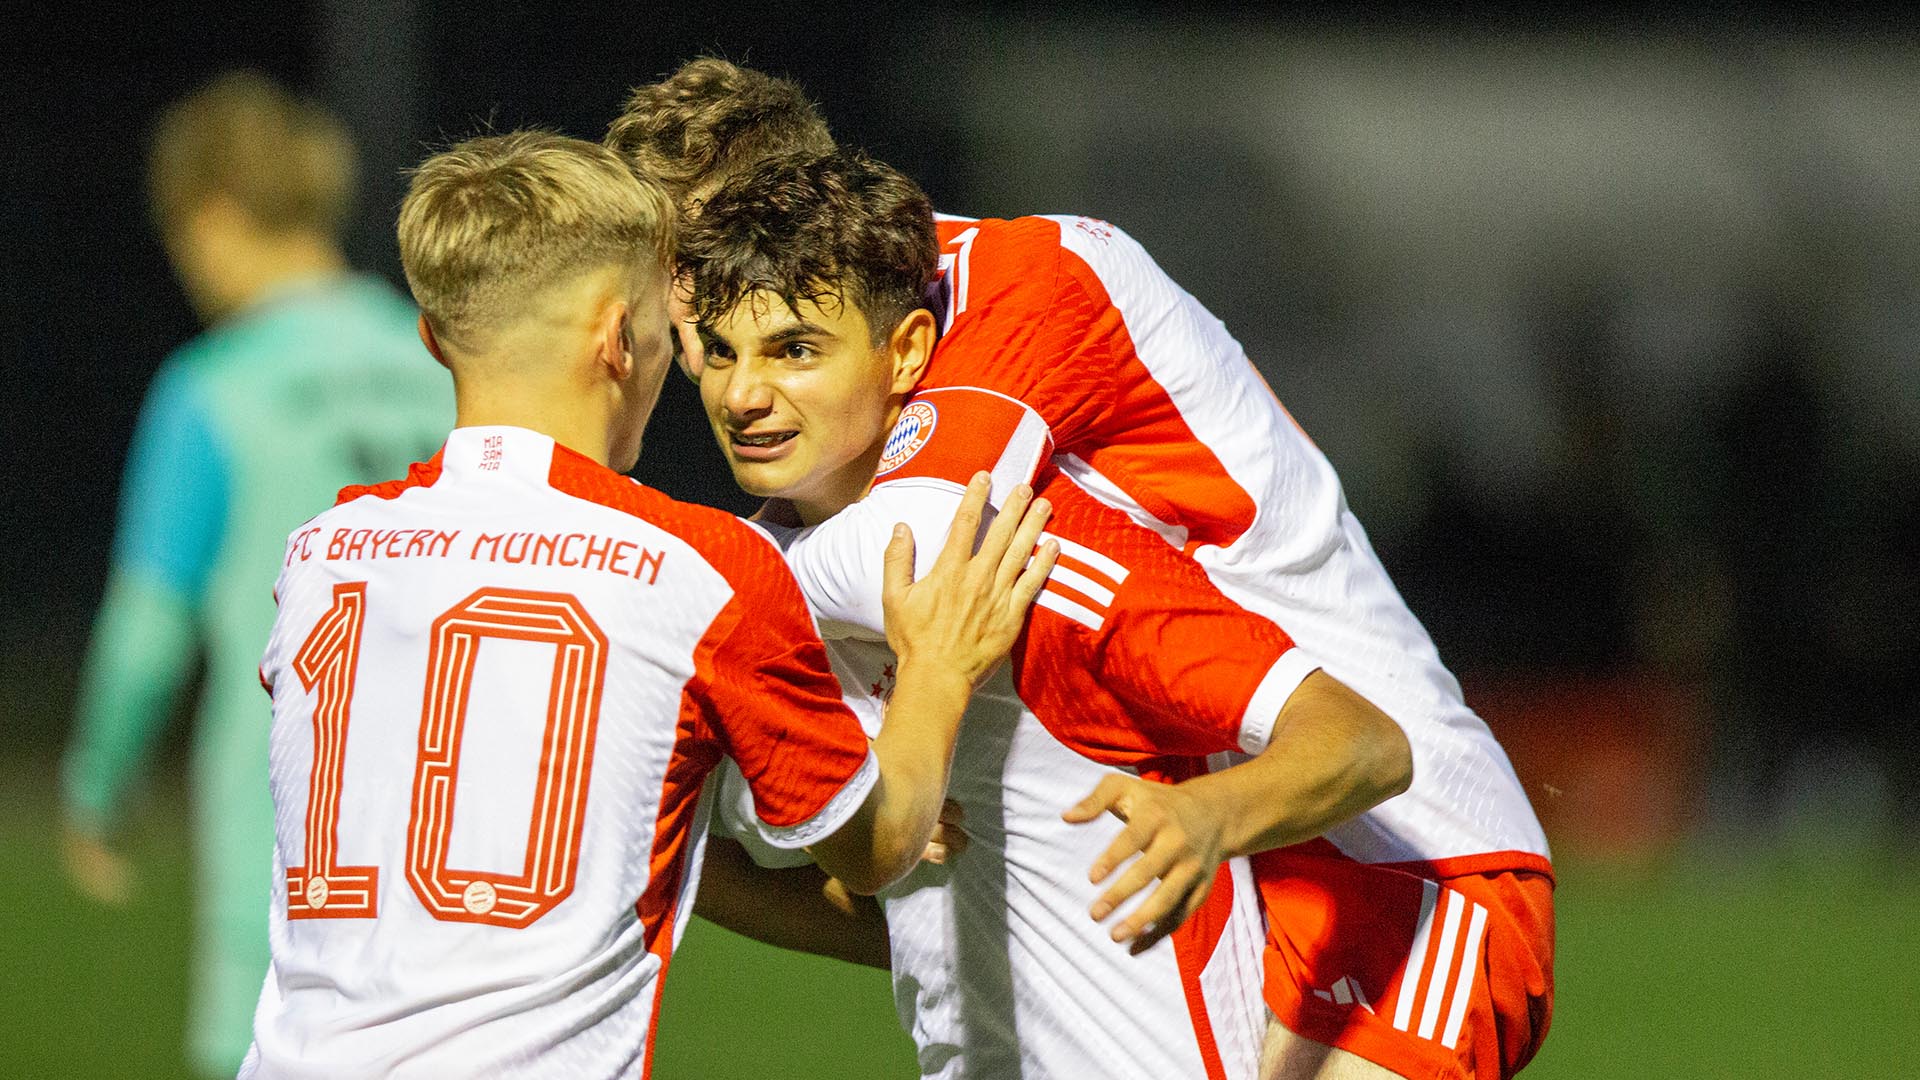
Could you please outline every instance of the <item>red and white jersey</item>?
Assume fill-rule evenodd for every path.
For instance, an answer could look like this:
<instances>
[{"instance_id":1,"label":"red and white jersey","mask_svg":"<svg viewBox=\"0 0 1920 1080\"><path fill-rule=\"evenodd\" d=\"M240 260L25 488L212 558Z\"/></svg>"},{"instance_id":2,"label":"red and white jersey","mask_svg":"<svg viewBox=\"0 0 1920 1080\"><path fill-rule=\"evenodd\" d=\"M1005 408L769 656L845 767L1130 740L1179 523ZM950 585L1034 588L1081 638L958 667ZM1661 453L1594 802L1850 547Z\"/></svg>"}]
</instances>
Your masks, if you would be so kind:
<instances>
[{"instance_id":1,"label":"red and white jersey","mask_svg":"<svg viewBox=\"0 0 1920 1080\"><path fill-rule=\"evenodd\" d=\"M1546 840L1502 749L1473 711L1378 561L1327 460L1287 414L1225 327L1165 274L1135 241L1105 222L1073 217L941 221L943 331L921 386L889 439L875 487L866 499L795 539L787 551L826 635L876 636L886 527L903 519L921 536L936 535L972 471L992 469L997 493L1030 476L1056 509L1049 531L1062 541L1062 557L1014 654L1018 696L1062 743L1097 761L1174 777L1211 753L1263 750L1278 710L1304 676L1321 667L1375 703L1405 729L1415 761L1412 788L1326 835L1343 853L1361 862L1427 865L1442 876L1512 868L1550 872Z\"/></svg>"},{"instance_id":2,"label":"red and white jersey","mask_svg":"<svg viewBox=\"0 0 1920 1080\"><path fill-rule=\"evenodd\" d=\"M400 482L343 491L340 503L292 535L277 592L279 615L261 669L273 699L271 774L277 832L271 923L272 956L244 1077L418 1076L645 1077L664 971L691 907L707 829L703 780L724 755L737 763L769 842L795 848L832 833L862 804L878 774L863 730L844 702L795 583L766 535L727 514L677 503L525 429L494 427L455 430L440 455Z\"/></svg>"},{"instance_id":3,"label":"red and white jersey","mask_svg":"<svg viewBox=\"0 0 1920 1080\"><path fill-rule=\"evenodd\" d=\"M880 895L888 926L896 1010L916 1045L921 1076L1137 1080L1248 1080L1255 1075L1267 1013L1261 997L1264 924L1246 859L1223 865L1207 904L1178 933L1135 956L1088 913L1106 886L1089 882L1088 869L1124 826L1110 818L1075 826L1060 815L1115 770L1064 745L1021 701L1005 666L974 692L961 726L949 776L948 797L965 807L968 850L945 865L923 864ZM886 643L841 636L826 643L849 704L876 734L894 678L894 658ZM762 846L747 793L736 783L720 805L719 822L761 862L778 866L792 859Z\"/></svg>"}]
</instances>

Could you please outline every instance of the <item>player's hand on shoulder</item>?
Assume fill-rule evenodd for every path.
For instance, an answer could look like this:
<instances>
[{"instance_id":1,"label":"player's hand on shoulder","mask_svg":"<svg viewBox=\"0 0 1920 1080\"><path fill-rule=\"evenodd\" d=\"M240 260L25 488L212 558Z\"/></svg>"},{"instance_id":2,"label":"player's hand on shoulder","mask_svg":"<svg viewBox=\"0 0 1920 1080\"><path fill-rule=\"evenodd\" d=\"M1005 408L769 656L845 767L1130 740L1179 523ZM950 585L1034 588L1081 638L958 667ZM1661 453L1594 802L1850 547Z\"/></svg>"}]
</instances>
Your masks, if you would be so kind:
<instances>
[{"instance_id":1,"label":"player's hand on shoulder","mask_svg":"<svg viewBox=\"0 0 1920 1080\"><path fill-rule=\"evenodd\" d=\"M907 525L896 525L886 551L883 605L888 643L903 664L922 664L956 671L975 685L1008 653L1024 624L1029 608L1052 569L1059 550L1055 541L1038 542L1052 509L1046 499L1035 499L1028 485L1017 486L975 549L990 490L988 474L975 475L955 516L943 548L925 578L914 581L914 539Z\"/></svg>"},{"instance_id":2,"label":"player's hand on shoulder","mask_svg":"<svg viewBox=\"0 0 1920 1080\"><path fill-rule=\"evenodd\" d=\"M1127 863L1089 911L1095 922L1103 921L1156 880L1159 885L1110 931L1114 942L1131 943L1130 952L1142 952L1175 930L1206 901L1225 853L1224 827L1203 799L1186 786L1160 783L1114 773L1102 779L1093 792L1062 815L1069 823L1088 823L1109 812L1127 825L1089 869L1089 880L1098 885Z\"/></svg>"}]
</instances>

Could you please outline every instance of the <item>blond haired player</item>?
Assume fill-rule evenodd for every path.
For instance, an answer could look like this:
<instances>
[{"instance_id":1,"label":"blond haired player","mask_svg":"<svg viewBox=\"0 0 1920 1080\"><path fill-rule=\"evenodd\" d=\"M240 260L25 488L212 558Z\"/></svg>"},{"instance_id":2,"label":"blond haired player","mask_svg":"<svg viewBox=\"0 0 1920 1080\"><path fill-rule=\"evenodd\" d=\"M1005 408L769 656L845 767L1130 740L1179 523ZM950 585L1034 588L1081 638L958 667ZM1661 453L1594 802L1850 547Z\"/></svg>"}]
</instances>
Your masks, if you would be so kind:
<instances>
[{"instance_id":1,"label":"blond haired player","mask_svg":"<svg viewBox=\"0 0 1920 1080\"><path fill-rule=\"evenodd\" d=\"M245 1076L646 1076L661 984L698 882L710 770L727 756L747 779L755 817L778 846L804 848L856 891L878 890L917 862L934 825L961 710L972 686L1008 649L1053 559L1050 545L1029 563L1047 508L998 516L971 558L987 489L976 482L929 576L914 584L912 539L903 527L888 545L887 630L903 661L887 730L870 742L843 701L796 585L764 533L722 512L677 503L626 478L669 360L665 264L672 214L664 195L594 144L533 132L472 140L424 163L400 212L400 245L426 345L454 374L458 421L440 454L399 481L352 489L288 539L278 591L279 616L260 671L273 696L272 784L277 820L270 974L262 992Z\"/></svg>"},{"instance_id":2,"label":"blond haired player","mask_svg":"<svg viewBox=\"0 0 1920 1080\"><path fill-rule=\"evenodd\" d=\"M827 337L772 323L738 299L758 289L804 299L900 262L898 245L820 243L850 203L907 205L892 170L845 155L753 163L742 154L812 150L826 130L794 87L717 61L698 61L661 85L639 89L609 138L636 162L683 159L684 199L699 210L681 250L708 355L688 346L716 432L743 487L789 500L809 526L786 550L828 636L873 641L877 524L943 513L972 469L990 468L1002 487L1030 477L1053 500L1063 556L1012 666L1007 703L1025 713L1000 759L959 754L954 785L976 843L951 868L953 885L888 899L896 988L927 1074L999 1073L1074 1077L1092 1059L1106 1075L1503 1077L1525 1064L1544 1037L1551 1005L1552 879L1544 837L1506 759L1376 560L1329 464L1286 413L1226 330L1113 225L1080 217L936 221L919 208L926 307L873 334L927 341L925 358L891 385L823 384L791 348L834 354ZM1249 1049L1238 966L1244 895L1257 889L1267 929L1263 976L1252 989L1278 1021ZM1117 978L1058 914L1076 906L1164 969ZM1044 788L1046 753L1106 771L1072 794ZM820 480L855 461L877 473L838 514ZM904 386L912 390L893 429L846 425ZM1080 857L1039 819L1046 798L1087 833ZM883 691L883 664L847 662L842 681ZM962 792L969 761L1003 780ZM1175 975L1186 992L1170 1004L1150 987ZM700 132L731 126L724 156ZM1180 1052L1173 1068L1152 1061L1153 1045ZM1061 872L1077 860L1101 890ZM1144 1047L1115 1033L1152 1030Z\"/></svg>"}]
</instances>

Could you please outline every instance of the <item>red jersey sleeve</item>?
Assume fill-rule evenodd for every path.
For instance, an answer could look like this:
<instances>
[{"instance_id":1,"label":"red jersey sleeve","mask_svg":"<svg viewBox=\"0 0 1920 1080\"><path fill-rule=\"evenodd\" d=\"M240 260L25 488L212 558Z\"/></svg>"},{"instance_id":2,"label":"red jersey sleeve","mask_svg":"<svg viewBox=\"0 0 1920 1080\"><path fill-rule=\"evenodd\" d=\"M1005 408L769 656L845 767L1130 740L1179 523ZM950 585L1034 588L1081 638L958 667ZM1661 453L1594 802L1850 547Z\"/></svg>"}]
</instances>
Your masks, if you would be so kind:
<instances>
[{"instance_id":1,"label":"red jersey sleeve","mask_svg":"<svg viewBox=\"0 0 1920 1080\"><path fill-rule=\"evenodd\" d=\"M1014 653L1016 685L1021 696L1057 739L1108 765L1135 766L1166 756L1189 758L1230 751L1257 753L1266 746L1276 714L1299 681L1317 667L1277 624L1224 596L1200 567L1159 536L1090 496L1058 472L1048 471L1039 489L1056 507L1048 534L1061 544L1061 555Z\"/></svg>"},{"instance_id":2,"label":"red jersey sleeve","mask_svg":"<svg viewBox=\"0 0 1920 1080\"><path fill-rule=\"evenodd\" d=\"M763 556L730 576L738 590L716 620L696 662L695 686L689 687L718 743L732 757L749 787L765 839L780 847L802 847L831 834L861 805L879 774L866 736L855 714L846 706L825 649L790 572L769 543Z\"/></svg>"}]
</instances>

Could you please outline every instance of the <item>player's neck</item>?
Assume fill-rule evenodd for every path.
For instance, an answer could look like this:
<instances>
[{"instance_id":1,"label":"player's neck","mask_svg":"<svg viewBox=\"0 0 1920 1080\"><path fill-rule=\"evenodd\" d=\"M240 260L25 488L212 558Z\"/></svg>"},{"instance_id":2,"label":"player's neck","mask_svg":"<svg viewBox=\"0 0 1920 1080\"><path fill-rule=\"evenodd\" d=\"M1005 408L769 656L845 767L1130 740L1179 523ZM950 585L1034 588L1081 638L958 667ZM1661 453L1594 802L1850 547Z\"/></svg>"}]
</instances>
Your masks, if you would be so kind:
<instances>
[{"instance_id":1,"label":"player's neck","mask_svg":"<svg viewBox=\"0 0 1920 1080\"><path fill-rule=\"evenodd\" d=\"M336 277L346 272L347 265L339 247L325 237L302 233L281 237L264 237L236 255L232 274L233 306L235 310L245 309L288 287L304 282Z\"/></svg>"},{"instance_id":2,"label":"player's neck","mask_svg":"<svg viewBox=\"0 0 1920 1080\"><path fill-rule=\"evenodd\" d=\"M456 427L507 425L527 429L552 438L555 442L603 465L609 465L612 450L611 441L612 416L603 402L589 400L590 396L553 387L548 380L502 378L464 379L455 374Z\"/></svg>"},{"instance_id":3,"label":"player's neck","mask_svg":"<svg viewBox=\"0 0 1920 1080\"><path fill-rule=\"evenodd\" d=\"M861 500L872 487L875 470L883 449L882 445L876 444L869 453L864 454L824 477L807 492L788 495L788 501L804 525L811 526L826 520L852 504Z\"/></svg>"}]
</instances>

